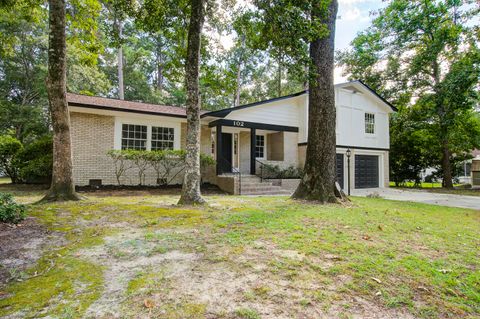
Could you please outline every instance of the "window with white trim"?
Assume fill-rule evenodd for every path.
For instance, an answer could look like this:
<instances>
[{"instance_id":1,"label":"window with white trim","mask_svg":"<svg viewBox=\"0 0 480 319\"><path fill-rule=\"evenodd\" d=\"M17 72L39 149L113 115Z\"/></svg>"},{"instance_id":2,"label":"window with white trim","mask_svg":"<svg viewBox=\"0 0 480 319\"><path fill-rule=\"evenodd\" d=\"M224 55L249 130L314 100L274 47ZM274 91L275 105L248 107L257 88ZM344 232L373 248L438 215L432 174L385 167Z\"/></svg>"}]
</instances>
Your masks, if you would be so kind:
<instances>
[{"instance_id":1,"label":"window with white trim","mask_svg":"<svg viewBox=\"0 0 480 319\"><path fill-rule=\"evenodd\" d=\"M122 135L121 146L122 150L132 149L137 150L146 150L147 142L147 126L143 125L122 124Z\"/></svg>"},{"instance_id":2,"label":"window with white trim","mask_svg":"<svg viewBox=\"0 0 480 319\"><path fill-rule=\"evenodd\" d=\"M365 133L370 134L375 134L375 114L371 113L365 113Z\"/></svg>"},{"instance_id":3,"label":"window with white trim","mask_svg":"<svg viewBox=\"0 0 480 319\"><path fill-rule=\"evenodd\" d=\"M160 150L173 150L174 146L174 128L160 127L152 126L151 131L152 129L151 142L151 151Z\"/></svg>"},{"instance_id":4,"label":"window with white trim","mask_svg":"<svg viewBox=\"0 0 480 319\"><path fill-rule=\"evenodd\" d=\"M255 152L255 157L258 158L264 158L265 156L265 136L263 135L256 135Z\"/></svg>"}]
</instances>

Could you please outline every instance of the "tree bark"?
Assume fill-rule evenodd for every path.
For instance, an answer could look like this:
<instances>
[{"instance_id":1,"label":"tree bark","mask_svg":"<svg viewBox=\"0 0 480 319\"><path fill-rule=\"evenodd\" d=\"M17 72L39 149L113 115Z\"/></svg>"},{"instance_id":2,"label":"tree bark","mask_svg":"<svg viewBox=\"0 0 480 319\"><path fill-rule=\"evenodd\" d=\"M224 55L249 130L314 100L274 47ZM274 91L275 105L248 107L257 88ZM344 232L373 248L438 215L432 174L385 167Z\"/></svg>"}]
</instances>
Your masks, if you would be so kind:
<instances>
[{"instance_id":1,"label":"tree bark","mask_svg":"<svg viewBox=\"0 0 480 319\"><path fill-rule=\"evenodd\" d=\"M200 108L199 79L200 50L201 46L201 35L204 18L204 0L191 0L191 14L188 33L187 55L186 66L186 78L187 98L186 102L187 124L185 172L181 195L178 205L184 205L201 204L205 203L200 191L201 178L200 167Z\"/></svg>"},{"instance_id":2,"label":"tree bark","mask_svg":"<svg viewBox=\"0 0 480 319\"><path fill-rule=\"evenodd\" d=\"M158 36L157 39L156 51L157 75L156 84L156 88L159 93L161 93L163 89L164 76L163 74L164 70L163 51L162 53L163 47L163 45L161 36Z\"/></svg>"},{"instance_id":3,"label":"tree bark","mask_svg":"<svg viewBox=\"0 0 480 319\"><path fill-rule=\"evenodd\" d=\"M336 114L333 78L334 66L334 50L335 24L338 7L338 0L332 0L330 4L326 15L319 12L312 12L312 17L323 18L324 22L328 27L329 33L327 37L314 40L310 44L310 57L313 63L313 70L314 74L310 77L308 142L305 161L304 174L298 187L292 197L298 199L316 200L322 202L338 202L335 193L335 186L336 174L335 170L336 150Z\"/></svg>"},{"instance_id":4,"label":"tree bark","mask_svg":"<svg viewBox=\"0 0 480 319\"><path fill-rule=\"evenodd\" d=\"M70 121L66 98L66 46L65 23L65 0L49 0L49 21L50 27L49 40L48 63L47 89L53 130L53 164L52 183L49 191L42 201L80 200L80 197L75 192L73 180L70 129Z\"/></svg>"},{"instance_id":5,"label":"tree bark","mask_svg":"<svg viewBox=\"0 0 480 319\"><path fill-rule=\"evenodd\" d=\"M450 158L450 151L448 145L448 143L445 139L442 143L442 162L441 160L443 175L443 187L451 189L453 188L452 175L452 170Z\"/></svg>"},{"instance_id":6,"label":"tree bark","mask_svg":"<svg viewBox=\"0 0 480 319\"><path fill-rule=\"evenodd\" d=\"M117 63L118 85L118 95L119 99L124 100L124 66L123 59L124 61L123 52L123 48L121 42L117 50ZM123 31L123 27L121 19L115 18L115 26L117 30L119 41L121 41Z\"/></svg>"}]
</instances>

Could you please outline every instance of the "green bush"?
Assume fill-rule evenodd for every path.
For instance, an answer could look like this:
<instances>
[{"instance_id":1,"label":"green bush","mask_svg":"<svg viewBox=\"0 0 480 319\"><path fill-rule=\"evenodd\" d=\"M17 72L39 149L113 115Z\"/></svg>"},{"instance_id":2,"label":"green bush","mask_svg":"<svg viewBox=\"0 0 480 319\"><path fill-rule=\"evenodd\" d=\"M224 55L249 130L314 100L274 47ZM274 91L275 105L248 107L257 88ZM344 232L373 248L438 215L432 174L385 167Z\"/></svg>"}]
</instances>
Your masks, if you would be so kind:
<instances>
[{"instance_id":1,"label":"green bush","mask_svg":"<svg viewBox=\"0 0 480 319\"><path fill-rule=\"evenodd\" d=\"M9 135L0 135L0 172L5 174L10 177L13 183L17 183L19 180L18 172L18 168L15 164L17 154L21 151L23 146L20 141L13 137Z\"/></svg>"},{"instance_id":2,"label":"green bush","mask_svg":"<svg viewBox=\"0 0 480 319\"><path fill-rule=\"evenodd\" d=\"M4 193L0 193L0 222L11 223L16 224L20 222L25 219L26 215L26 209L25 205L19 204L14 201L12 194Z\"/></svg>"},{"instance_id":3,"label":"green bush","mask_svg":"<svg viewBox=\"0 0 480 319\"><path fill-rule=\"evenodd\" d=\"M19 176L22 181L28 183L50 183L52 174L53 158L53 142L51 136L44 136L25 146L18 154L15 161L19 171Z\"/></svg>"}]
</instances>

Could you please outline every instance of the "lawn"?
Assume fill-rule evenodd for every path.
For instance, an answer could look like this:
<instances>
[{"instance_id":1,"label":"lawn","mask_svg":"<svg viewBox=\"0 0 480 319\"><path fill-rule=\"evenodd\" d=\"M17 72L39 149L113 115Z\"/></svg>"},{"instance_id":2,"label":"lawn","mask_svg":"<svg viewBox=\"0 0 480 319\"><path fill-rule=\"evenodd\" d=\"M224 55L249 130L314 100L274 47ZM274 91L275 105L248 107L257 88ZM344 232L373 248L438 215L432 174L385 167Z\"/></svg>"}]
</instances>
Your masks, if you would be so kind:
<instances>
[{"instance_id":1,"label":"lawn","mask_svg":"<svg viewBox=\"0 0 480 319\"><path fill-rule=\"evenodd\" d=\"M47 228L44 244L34 246L42 251L38 260L24 270L10 270L10 282L0 288L0 317L17 318L248 318L479 318L480 312L480 211L398 202L372 198L354 198L350 206L323 206L294 201L284 197L255 197L207 196L208 206L183 208L175 207L178 196L141 194L128 196L104 196L100 193L87 194L88 199L82 202L30 206L30 213L34 218L24 224L39 223ZM40 198L41 192L16 191L16 197L23 202L30 202ZM27 238L24 254L32 247Z\"/></svg>"}]
</instances>

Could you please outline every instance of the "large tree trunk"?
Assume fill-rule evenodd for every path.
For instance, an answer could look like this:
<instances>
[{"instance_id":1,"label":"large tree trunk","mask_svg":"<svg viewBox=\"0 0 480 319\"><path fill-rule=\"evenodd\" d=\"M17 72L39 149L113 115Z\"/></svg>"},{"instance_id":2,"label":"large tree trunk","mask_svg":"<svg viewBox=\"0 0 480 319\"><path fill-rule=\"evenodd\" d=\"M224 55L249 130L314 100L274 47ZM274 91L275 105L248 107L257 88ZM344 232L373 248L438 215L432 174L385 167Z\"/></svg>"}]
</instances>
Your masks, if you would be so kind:
<instances>
[{"instance_id":1,"label":"large tree trunk","mask_svg":"<svg viewBox=\"0 0 480 319\"><path fill-rule=\"evenodd\" d=\"M329 12L324 22L328 25L329 33L328 37L314 40L310 45L310 56L312 60L314 76L310 76L308 141L304 173L301 181L292 198L313 200L324 202L337 202L334 189L336 176L335 170L336 148L336 114L333 79L334 63L334 50L335 24L338 7L338 0L332 0L328 7ZM312 16L321 17L320 12L312 12Z\"/></svg>"},{"instance_id":2,"label":"large tree trunk","mask_svg":"<svg viewBox=\"0 0 480 319\"><path fill-rule=\"evenodd\" d=\"M43 200L46 201L77 200L81 198L75 192L73 181L72 162L70 131L70 121L66 98L66 47L65 24L65 4L64 0L49 0L49 20L50 28L49 41L48 64L47 88L53 131L53 171L51 188Z\"/></svg>"},{"instance_id":3,"label":"large tree trunk","mask_svg":"<svg viewBox=\"0 0 480 319\"><path fill-rule=\"evenodd\" d=\"M452 170L450 158L450 153L447 141L443 141L442 150L442 162L441 162L443 174L443 187L448 188L453 188L452 175Z\"/></svg>"},{"instance_id":4,"label":"large tree trunk","mask_svg":"<svg viewBox=\"0 0 480 319\"><path fill-rule=\"evenodd\" d=\"M123 48L121 43L120 43L118 48L117 51L117 62L118 84L118 95L119 99L124 100L124 65ZM123 31L123 24L121 20L117 18L115 18L115 26L117 29L118 37L121 42Z\"/></svg>"},{"instance_id":5,"label":"large tree trunk","mask_svg":"<svg viewBox=\"0 0 480 319\"><path fill-rule=\"evenodd\" d=\"M156 55L157 70L156 83L156 88L159 93L161 93L163 89L164 75L163 76L164 68L163 49L163 45L161 36L157 36Z\"/></svg>"},{"instance_id":6,"label":"large tree trunk","mask_svg":"<svg viewBox=\"0 0 480 319\"><path fill-rule=\"evenodd\" d=\"M187 124L186 149L186 165L181 197L179 201L181 205L201 204L205 202L201 195L200 188L201 181L200 164L200 106L199 83L199 72L201 39L201 35L204 18L204 0L191 0L191 14L188 35L187 55L186 66L186 78L187 98L186 102Z\"/></svg>"}]
</instances>

